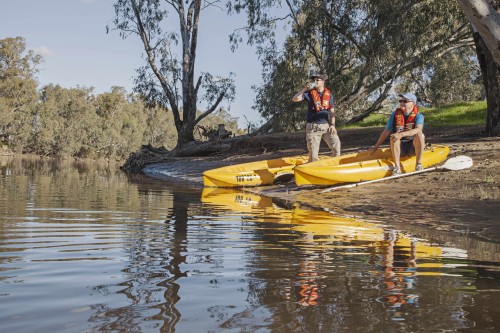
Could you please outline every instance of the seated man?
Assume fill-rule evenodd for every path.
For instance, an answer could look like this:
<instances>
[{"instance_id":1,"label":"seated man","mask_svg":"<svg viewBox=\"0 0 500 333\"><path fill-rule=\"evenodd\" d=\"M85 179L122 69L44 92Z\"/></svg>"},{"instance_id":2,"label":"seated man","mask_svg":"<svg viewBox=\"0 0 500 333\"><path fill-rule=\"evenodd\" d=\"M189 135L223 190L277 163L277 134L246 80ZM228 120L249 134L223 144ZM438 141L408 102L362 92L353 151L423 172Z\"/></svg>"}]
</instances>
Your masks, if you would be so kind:
<instances>
[{"instance_id":1,"label":"seated man","mask_svg":"<svg viewBox=\"0 0 500 333\"><path fill-rule=\"evenodd\" d=\"M423 133L424 117L418 110L416 96L412 93L399 94L399 107L390 116L386 126L372 150L376 151L389 135L391 136L390 145L395 165L393 171L393 175L401 175L400 162L400 157L411 156L416 156L416 166L415 171L423 170L421 163L422 156L425 145L425 137Z\"/></svg>"}]
</instances>

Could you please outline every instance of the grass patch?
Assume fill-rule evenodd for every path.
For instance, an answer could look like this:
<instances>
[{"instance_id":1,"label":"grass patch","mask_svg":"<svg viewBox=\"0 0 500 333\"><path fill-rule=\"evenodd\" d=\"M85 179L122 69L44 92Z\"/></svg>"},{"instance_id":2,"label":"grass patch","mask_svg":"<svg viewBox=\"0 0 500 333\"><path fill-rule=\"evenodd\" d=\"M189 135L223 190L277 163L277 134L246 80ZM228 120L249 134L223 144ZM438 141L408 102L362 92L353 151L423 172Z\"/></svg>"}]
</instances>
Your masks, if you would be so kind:
<instances>
[{"instance_id":1,"label":"grass patch","mask_svg":"<svg viewBox=\"0 0 500 333\"><path fill-rule=\"evenodd\" d=\"M498 188L486 188L479 185L478 191L479 195L479 198L482 200L498 200L500 197L500 192Z\"/></svg>"},{"instance_id":2,"label":"grass patch","mask_svg":"<svg viewBox=\"0 0 500 333\"><path fill-rule=\"evenodd\" d=\"M440 126L453 126L476 125L484 125L486 120L487 106L486 101L481 101L477 102L463 102L448 106L427 108L423 107L419 108L419 110L425 117L425 125ZM388 119L388 114L372 114L363 120L353 125L345 126L344 128L364 127L385 126Z\"/></svg>"},{"instance_id":3,"label":"grass patch","mask_svg":"<svg viewBox=\"0 0 500 333\"><path fill-rule=\"evenodd\" d=\"M482 181L483 182L487 184L495 183L496 179L496 176L493 174L489 174L491 173L484 175Z\"/></svg>"},{"instance_id":4,"label":"grass patch","mask_svg":"<svg viewBox=\"0 0 500 333\"><path fill-rule=\"evenodd\" d=\"M485 125L487 109L487 104L484 100L480 102L465 102L440 108L426 108L422 109L422 112L425 116L426 123L437 126L442 125L460 126L467 125Z\"/></svg>"},{"instance_id":5,"label":"grass patch","mask_svg":"<svg viewBox=\"0 0 500 333\"><path fill-rule=\"evenodd\" d=\"M458 190L457 193L458 198L466 200L496 200L500 199L500 188L492 186L484 186L480 184L475 186L465 186Z\"/></svg>"}]
</instances>

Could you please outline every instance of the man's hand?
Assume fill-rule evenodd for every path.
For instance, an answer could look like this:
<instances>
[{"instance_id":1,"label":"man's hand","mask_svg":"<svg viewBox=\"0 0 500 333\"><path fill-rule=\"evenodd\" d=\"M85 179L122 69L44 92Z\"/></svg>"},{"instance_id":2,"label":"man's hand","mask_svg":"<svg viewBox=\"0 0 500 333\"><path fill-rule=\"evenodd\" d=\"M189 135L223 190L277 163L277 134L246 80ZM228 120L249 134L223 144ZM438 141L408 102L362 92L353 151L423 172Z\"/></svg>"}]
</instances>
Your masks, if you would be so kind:
<instances>
[{"instance_id":1,"label":"man's hand","mask_svg":"<svg viewBox=\"0 0 500 333\"><path fill-rule=\"evenodd\" d=\"M330 126L329 124L328 132L335 135L337 134L337 129L336 131L335 125L331 124Z\"/></svg>"},{"instance_id":2,"label":"man's hand","mask_svg":"<svg viewBox=\"0 0 500 333\"><path fill-rule=\"evenodd\" d=\"M310 90L309 87L312 83L310 82L311 83L307 83L303 89L302 89L293 96L292 99L293 102L299 102L303 100L303 95L306 91Z\"/></svg>"},{"instance_id":3,"label":"man's hand","mask_svg":"<svg viewBox=\"0 0 500 333\"><path fill-rule=\"evenodd\" d=\"M401 140L403 136L403 135L400 131L399 133L395 133L391 135L391 140L394 141Z\"/></svg>"}]
</instances>

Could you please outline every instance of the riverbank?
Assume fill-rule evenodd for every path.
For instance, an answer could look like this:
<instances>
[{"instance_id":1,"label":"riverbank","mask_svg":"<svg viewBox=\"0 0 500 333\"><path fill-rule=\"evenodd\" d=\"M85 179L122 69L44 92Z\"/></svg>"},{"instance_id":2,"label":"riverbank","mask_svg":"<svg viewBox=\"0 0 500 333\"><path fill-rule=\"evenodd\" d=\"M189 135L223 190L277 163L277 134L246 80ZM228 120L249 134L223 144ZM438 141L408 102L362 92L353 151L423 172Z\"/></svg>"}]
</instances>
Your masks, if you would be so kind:
<instances>
[{"instance_id":1,"label":"riverbank","mask_svg":"<svg viewBox=\"0 0 500 333\"><path fill-rule=\"evenodd\" d=\"M428 142L435 144L447 144L450 148L450 156L465 155L473 158L474 164L470 169L458 171L437 171L425 173L415 176L381 182L360 187L321 194L322 188L298 188L293 184L255 188L248 188L244 190L311 207L331 211L341 215L386 222L392 225L410 226L421 233L426 230L427 238L438 230L447 233L472 236L476 239L500 244L500 137L487 138L483 136L482 127L427 127L425 132ZM177 159L173 162L156 164L146 167L145 173L154 177L163 177L168 174L168 181L187 181L201 186L201 173L205 170L220 166L257 160L301 154L307 152L303 133L286 133L254 137L244 141L222 153L210 157ZM380 134L381 128L357 128L351 129L339 130L343 153L365 150L372 146ZM322 151L326 152L324 145Z\"/></svg>"}]
</instances>

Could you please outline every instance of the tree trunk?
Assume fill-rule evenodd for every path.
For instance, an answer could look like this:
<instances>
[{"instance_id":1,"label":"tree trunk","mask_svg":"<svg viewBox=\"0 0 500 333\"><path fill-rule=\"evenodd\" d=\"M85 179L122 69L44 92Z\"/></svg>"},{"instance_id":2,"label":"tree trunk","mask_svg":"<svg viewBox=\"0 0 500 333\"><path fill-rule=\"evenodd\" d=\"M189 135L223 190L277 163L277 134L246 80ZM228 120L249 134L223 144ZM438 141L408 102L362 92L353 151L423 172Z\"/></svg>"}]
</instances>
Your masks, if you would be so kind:
<instances>
[{"instance_id":1,"label":"tree trunk","mask_svg":"<svg viewBox=\"0 0 500 333\"><path fill-rule=\"evenodd\" d=\"M458 0L458 1L472 26L474 30L473 34L477 55L483 78L487 103L487 108L486 133L490 136L496 136L500 135L500 15L498 12L500 5L500 0Z\"/></svg>"},{"instance_id":2,"label":"tree trunk","mask_svg":"<svg viewBox=\"0 0 500 333\"><path fill-rule=\"evenodd\" d=\"M489 49L491 58L500 66L500 14L498 13L500 2L499 0L457 0L475 31L477 31L482 38L485 48Z\"/></svg>"},{"instance_id":3,"label":"tree trunk","mask_svg":"<svg viewBox=\"0 0 500 333\"><path fill-rule=\"evenodd\" d=\"M487 107L486 134L489 136L500 136L500 66L494 60L492 55L479 33L475 32L474 34L474 38L476 46L476 50L483 78L487 102Z\"/></svg>"},{"instance_id":4,"label":"tree trunk","mask_svg":"<svg viewBox=\"0 0 500 333\"><path fill-rule=\"evenodd\" d=\"M194 117L189 117L189 119L184 120L181 125L180 129L178 129L178 139L176 147L178 148L184 145L195 141L194 136L195 119L190 119Z\"/></svg>"}]
</instances>

